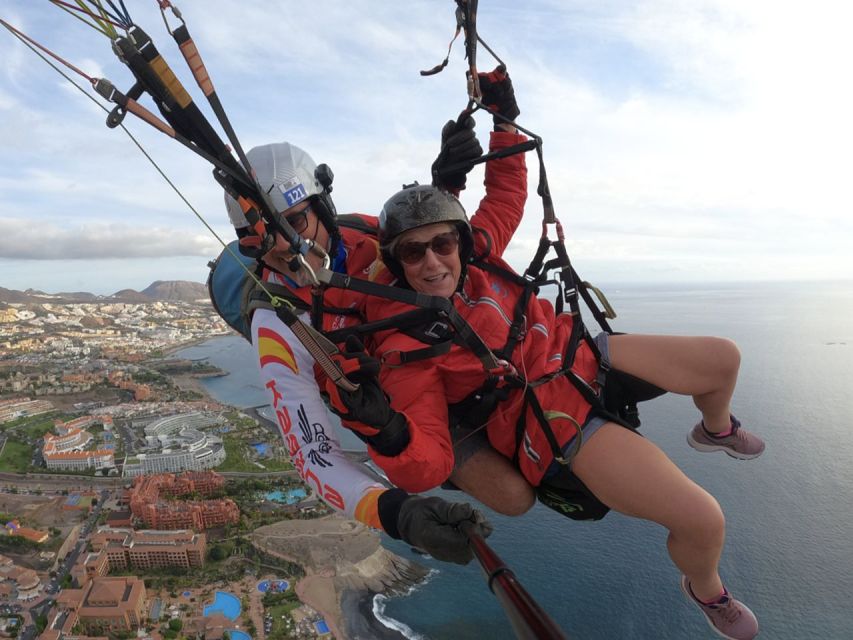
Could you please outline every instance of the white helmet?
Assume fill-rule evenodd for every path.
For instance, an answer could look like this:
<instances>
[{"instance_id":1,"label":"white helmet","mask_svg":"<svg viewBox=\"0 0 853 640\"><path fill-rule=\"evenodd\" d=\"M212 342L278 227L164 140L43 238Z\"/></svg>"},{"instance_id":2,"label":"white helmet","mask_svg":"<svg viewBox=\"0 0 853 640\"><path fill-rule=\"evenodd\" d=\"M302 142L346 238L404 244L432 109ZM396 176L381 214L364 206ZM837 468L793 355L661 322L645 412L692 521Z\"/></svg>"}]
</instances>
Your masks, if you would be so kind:
<instances>
[{"instance_id":1,"label":"white helmet","mask_svg":"<svg viewBox=\"0 0 853 640\"><path fill-rule=\"evenodd\" d=\"M249 162L257 177L259 185L267 192L276 211L281 212L310 197L322 194L324 189L316 174L317 165L311 157L302 149L286 142L262 145L253 148L246 154ZM234 227L238 229L247 227L248 223L239 205L233 197L225 192L225 202L229 217Z\"/></svg>"}]
</instances>

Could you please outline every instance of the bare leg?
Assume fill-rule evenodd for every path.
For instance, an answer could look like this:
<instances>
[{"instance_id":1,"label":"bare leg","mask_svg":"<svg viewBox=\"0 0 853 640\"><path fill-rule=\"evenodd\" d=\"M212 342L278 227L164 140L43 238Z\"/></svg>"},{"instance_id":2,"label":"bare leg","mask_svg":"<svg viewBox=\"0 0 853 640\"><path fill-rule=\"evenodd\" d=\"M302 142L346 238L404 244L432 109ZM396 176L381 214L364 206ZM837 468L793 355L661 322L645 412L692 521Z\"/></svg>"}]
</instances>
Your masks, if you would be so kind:
<instances>
[{"instance_id":1,"label":"bare leg","mask_svg":"<svg viewBox=\"0 0 853 640\"><path fill-rule=\"evenodd\" d=\"M535 502L535 495L533 489L520 472L510 461L491 447L486 446L479 449L453 471L449 479L459 488L492 509L504 515L517 516L527 512Z\"/></svg>"},{"instance_id":2,"label":"bare leg","mask_svg":"<svg viewBox=\"0 0 853 640\"><path fill-rule=\"evenodd\" d=\"M669 530L667 545L671 560L689 580L697 597L708 600L720 595L722 583L718 574L718 564L725 536L725 520L719 505L713 497L686 476L657 446L633 432L613 423L606 423L581 448L574 460L572 470L602 502L621 513L659 523Z\"/></svg>"},{"instance_id":3,"label":"bare leg","mask_svg":"<svg viewBox=\"0 0 853 640\"><path fill-rule=\"evenodd\" d=\"M610 354L613 367L652 383L668 391L692 396L694 403L702 414L706 430L713 432L726 431L730 426L730 402L735 389L740 361L740 354L736 345L730 340L712 337L696 337L637 335L610 336Z\"/></svg>"}]
</instances>

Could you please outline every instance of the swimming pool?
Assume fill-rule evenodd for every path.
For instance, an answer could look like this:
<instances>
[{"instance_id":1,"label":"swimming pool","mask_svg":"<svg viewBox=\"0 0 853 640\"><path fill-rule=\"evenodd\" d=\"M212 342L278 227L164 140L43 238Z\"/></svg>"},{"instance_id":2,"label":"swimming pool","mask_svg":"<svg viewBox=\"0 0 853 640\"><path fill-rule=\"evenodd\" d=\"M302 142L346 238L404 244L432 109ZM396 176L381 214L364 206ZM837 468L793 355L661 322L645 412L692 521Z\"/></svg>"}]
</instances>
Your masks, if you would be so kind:
<instances>
[{"instance_id":1,"label":"swimming pool","mask_svg":"<svg viewBox=\"0 0 853 640\"><path fill-rule=\"evenodd\" d=\"M315 621L314 625L318 635L327 634L331 632L325 620L320 620L316 622Z\"/></svg>"},{"instance_id":2,"label":"swimming pool","mask_svg":"<svg viewBox=\"0 0 853 640\"><path fill-rule=\"evenodd\" d=\"M217 591L215 595L215 599L213 603L204 607L203 614L205 617L220 613L232 621L237 619L241 612L241 607L239 599L231 593Z\"/></svg>"},{"instance_id":3,"label":"swimming pool","mask_svg":"<svg viewBox=\"0 0 853 640\"><path fill-rule=\"evenodd\" d=\"M267 492L264 496L266 500L271 501L289 504L293 504L305 498L307 494L305 490L301 488L297 488L295 489L290 489L285 492L281 491L275 491Z\"/></svg>"},{"instance_id":4,"label":"swimming pool","mask_svg":"<svg viewBox=\"0 0 853 640\"><path fill-rule=\"evenodd\" d=\"M254 448L259 456L267 456L270 448L270 445L266 443L254 443L249 445Z\"/></svg>"},{"instance_id":5,"label":"swimming pool","mask_svg":"<svg viewBox=\"0 0 853 640\"><path fill-rule=\"evenodd\" d=\"M289 582L286 580L265 580L258 583L257 588L261 593L266 593L270 591L275 592L284 592L288 590L289 586Z\"/></svg>"},{"instance_id":6,"label":"swimming pool","mask_svg":"<svg viewBox=\"0 0 853 640\"><path fill-rule=\"evenodd\" d=\"M245 632L235 629L228 630L230 634L231 640L252 640L251 636Z\"/></svg>"},{"instance_id":7,"label":"swimming pool","mask_svg":"<svg viewBox=\"0 0 853 640\"><path fill-rule=\"evenodd\" d=\"M151 607L149 615L150 620L154 621L158 621L161 615L162 611L162 601L158 598L152 599Z\"/></svg>"}]
</instances>

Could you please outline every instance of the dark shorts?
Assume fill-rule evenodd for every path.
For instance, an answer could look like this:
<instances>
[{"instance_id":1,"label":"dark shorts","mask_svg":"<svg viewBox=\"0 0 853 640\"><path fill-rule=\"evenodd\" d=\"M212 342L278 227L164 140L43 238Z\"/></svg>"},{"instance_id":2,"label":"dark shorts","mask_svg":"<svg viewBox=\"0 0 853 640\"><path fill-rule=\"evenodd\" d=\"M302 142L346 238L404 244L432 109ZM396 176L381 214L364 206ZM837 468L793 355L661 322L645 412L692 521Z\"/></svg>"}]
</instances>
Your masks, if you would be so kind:
<instances>
[{"instance_id":1,"label":"dark shorts","mask_svg":"<svg viewBox=\"0 0 853 640\"><path fill-rule=\"evenodd\" d=\"M454 470L460 467L478 451L482 449L491 447L487 434L487 430L483 428L476 429L471 427L458 425L450 429L451 440L453 445L454 457Z\"/></svg>"},{"instance_id":2,"label":"dark shorts","mask_svg":"<svg viewBox=\"0 0 853 640\"><path fill-rule=\"evenodd\" d=\"M456 425L450 429L451 440L453 445L454 457L454 472L460 468L478 451L491 447L485 428L476 429L471 427ZM449 490L459 490L457 486L449 479L440 485L442 489Z\"/></svg>"}]
</instances>

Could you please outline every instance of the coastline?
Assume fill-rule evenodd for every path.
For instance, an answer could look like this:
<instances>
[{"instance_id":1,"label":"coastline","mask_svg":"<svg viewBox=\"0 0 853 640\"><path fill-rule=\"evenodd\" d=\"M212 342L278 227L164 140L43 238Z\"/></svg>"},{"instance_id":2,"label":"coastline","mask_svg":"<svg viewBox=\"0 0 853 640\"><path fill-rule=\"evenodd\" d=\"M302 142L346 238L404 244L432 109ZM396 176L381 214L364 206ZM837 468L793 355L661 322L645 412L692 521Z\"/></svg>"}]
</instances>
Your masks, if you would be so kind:
<instances>
[{"instance_id":1,"label":"coastline","mask_svg":"<svg viewBox=\"0 0 853 640\"><path fill-rule=\"evenodd\" d=\"M340 607L347 637L353 640L408 640L409 636L401 632L386 626L375 616L374 605L377 594L372 592L352 589L347 589L342 592L340 600Z\"/></svg>"},{"instance_id":2,"label":"coastline","mask_svg":"<svg viewBox=\"0 0 853 640\"><path fill-rule=\"evenodd\" d=\"M375 607L376 590L362 587L363 578L354 580L349 569L344 571L332 560L342 551L344 556L355 555L349 559L356 562L367 553L365 543L371 548L381 547L378 535L354 521L346 520L338 516L335 528L343 526L343 530L336 531L334 547L339 547L339 552L324 548L328 525L322 520L302 521L307 530L302 532L315 539L312 548L304 548L295 553L296 549L286 550L287 544L269 544L270 540L259 541L253 531L252 542L259 542L262 549L285 558L303 567L307 575L296 583L295 588L301 601L322 615L336 638L356 640L406 640L410 636L387 626L376 616ZM220 404L229 406L250 416L267 429L277 434L278 426L260 413L258 406L236 407L215 398L203 383L204 379L191 374L166 374L175 385L187 389L191 389ZM185 343L165 351L166 357L172 357L181 350L230 336L222 335ZM320 556L327 555L326 562L316 563ZM223 376L229 376L232 372L221 367ZM361 533L346 541L356 530ZM364 535L373 539L370 543L365 540Z\"/></svg>"},{"instance_id":3,"label":"coastline","mask_svg":"<svg viewBox=\"0 0 853 640\"><path fill-rule=\"evenodd\" d=\"M175 355L175 353L181 350L202 344L208 341L228 336L230 334L224 334L220 335L214 335L202 338L197 338L171 346L162 350L162 357L159 359L168 359Z\"/></svg>"}]
</instances>

